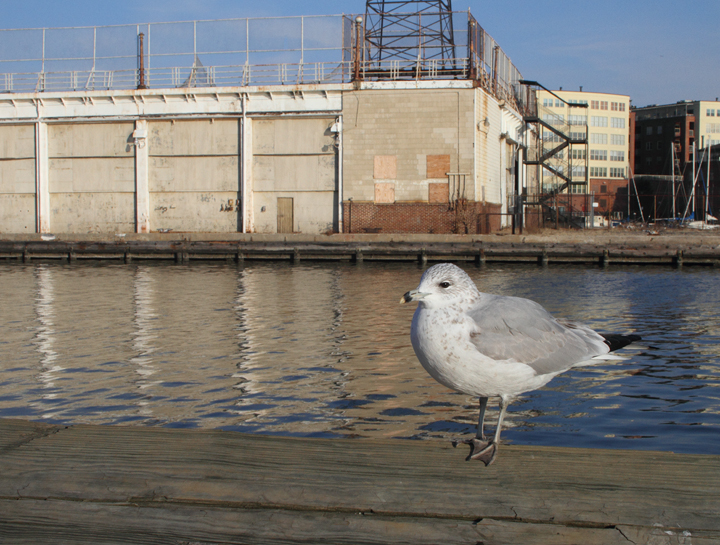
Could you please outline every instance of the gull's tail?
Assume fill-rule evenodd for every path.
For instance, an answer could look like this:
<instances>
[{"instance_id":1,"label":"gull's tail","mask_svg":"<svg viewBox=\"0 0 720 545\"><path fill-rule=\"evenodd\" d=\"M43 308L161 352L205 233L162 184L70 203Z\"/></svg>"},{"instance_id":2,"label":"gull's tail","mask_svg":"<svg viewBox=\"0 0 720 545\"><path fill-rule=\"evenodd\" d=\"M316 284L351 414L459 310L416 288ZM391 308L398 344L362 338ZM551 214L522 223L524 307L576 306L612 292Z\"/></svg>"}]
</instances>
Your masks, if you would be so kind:
<instances>
[{"instance_id":1,"label":"gull's tail","mask_svg":"<svg viewBox=\"0 0 720 545\"><path fill-rule=\"evenodd\" d=\"M610 352L620 349L642 339L639 335L604 334L600 334L603 338L605 343L609 348Z\"/></svg>"}]
</instances>

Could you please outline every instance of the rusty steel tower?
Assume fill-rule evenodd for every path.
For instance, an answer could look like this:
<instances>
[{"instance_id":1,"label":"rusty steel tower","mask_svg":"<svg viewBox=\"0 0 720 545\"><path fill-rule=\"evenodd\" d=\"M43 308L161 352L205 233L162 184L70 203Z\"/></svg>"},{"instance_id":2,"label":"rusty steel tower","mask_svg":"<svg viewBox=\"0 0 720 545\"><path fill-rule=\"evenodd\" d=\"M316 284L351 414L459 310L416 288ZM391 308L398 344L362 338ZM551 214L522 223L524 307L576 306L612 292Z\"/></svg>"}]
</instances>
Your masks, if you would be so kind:
<instances>
[{"instance_id":1,"label":"rusty steel tower","mask_svg":"<svg viewBox=\"0 0 720 545\"><path fill-rule=\"evenodd\" d=\"M422 1L418 0L367 0L365 19L365 40L369 48L369 60L380 64L386 61L408 61L435 60L446 66L454 64L456 60L451 0Z\"/></svg>"}]
</instances>

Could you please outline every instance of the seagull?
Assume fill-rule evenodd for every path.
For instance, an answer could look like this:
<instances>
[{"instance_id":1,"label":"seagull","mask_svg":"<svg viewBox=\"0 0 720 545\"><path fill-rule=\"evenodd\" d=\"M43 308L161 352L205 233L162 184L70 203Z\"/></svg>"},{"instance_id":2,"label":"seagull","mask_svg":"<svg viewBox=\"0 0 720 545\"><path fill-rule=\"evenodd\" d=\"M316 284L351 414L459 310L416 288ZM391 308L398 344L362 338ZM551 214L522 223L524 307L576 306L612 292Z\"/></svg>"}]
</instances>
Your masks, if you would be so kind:
<instances>
[{"instance_id":1,"label":"seagull","mask_svg":"<svg viewBox=\"0 0 720 545\"><path fill-rule=\"evenodd\" d=\"M404 294L399 303L419 302L412 321L411 340L416 356L426 371L438 382L451 389L465 394L479 397L479 414L476 437L453 443L455 447L459 443L470 444L470 453L466 460L477 459L489 465L496 459L502 424L508 405L520 394L542 387L557 375L573 367L595 363L599 360L621 359L608 354L641 339L638 335L600 334L583 325L556 319L539 304L528 299L481 293L466 272L451 263L441 263L428 268L422 276L418 288ZM484 418L489 397L499 397L500 410L494 437L488 439L484 434Z\"/></svg>"}]
</instances>

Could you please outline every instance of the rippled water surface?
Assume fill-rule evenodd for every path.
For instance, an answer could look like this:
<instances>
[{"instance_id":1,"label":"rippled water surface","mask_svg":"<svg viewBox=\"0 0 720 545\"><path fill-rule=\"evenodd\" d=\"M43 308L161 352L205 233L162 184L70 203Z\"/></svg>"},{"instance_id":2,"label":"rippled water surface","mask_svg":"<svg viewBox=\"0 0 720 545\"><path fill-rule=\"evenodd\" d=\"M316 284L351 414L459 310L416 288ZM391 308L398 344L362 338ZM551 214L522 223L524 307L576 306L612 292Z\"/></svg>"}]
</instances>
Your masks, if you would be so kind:
<instances>
[{"instance_id":1,"label":"rippled water surface","mask_svg":"<svg viewBox=\"0 0 720 545\"><path fill-rule=\"evenodd\" d=\"M314 264L254 263L243 266L203 264L32 264L0 264L0 416L53 422L220 428L255 433L332 437L390 437L440 440L474 432L478 400L450 391L433 381L416 361L408 333L414 305L398 305L401 294L417 285L423 268L406 264ZM480 269L469 265L465 268L483 291L533 298L561 318L581 321L600 331L641 333L645 346L627 353L627 360L568 371L540 390L525 394L510 407L503 438L506 442L583 447L656 449L692 453L720 453L719 272L713 269L687 269L611 267L607 270L578 267L490 266ZM487 422L492 425L497 414L493 403Z\"/></svg>"}]
</instances>

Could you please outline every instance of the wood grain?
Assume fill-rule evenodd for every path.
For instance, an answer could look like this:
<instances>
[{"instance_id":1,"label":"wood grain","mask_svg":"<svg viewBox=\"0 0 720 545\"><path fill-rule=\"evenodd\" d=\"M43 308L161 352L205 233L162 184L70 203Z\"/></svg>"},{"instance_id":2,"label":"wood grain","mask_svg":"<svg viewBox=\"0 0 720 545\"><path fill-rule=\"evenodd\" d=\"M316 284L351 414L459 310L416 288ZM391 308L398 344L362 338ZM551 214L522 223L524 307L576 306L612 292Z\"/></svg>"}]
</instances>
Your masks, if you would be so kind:
<instances>
[{"instance_id":1,"label":"wood grain","mask_svg":"<svg viewBox=\"0 0 720 545\"><path fill-rule=\"evenodd\" d=\"M56 427L20 421L0 420L4 448L0 452L0 536L46 543L51 534L72 536L69 542L166 542L279 543L312 542L343 543L627 543L625 535L648 536L655 531L671 532L679 544L684 531L710 542L720 534L720 456L678 455L670 453L510 446L503 444L497 462L489 467L464 460L466 453L443 442L387 440L332 440L274 437L209 430L91 426ZM111 541L120 526L128 528L129 541ZM169 541L152 541L166 534ZM83 538L96 532L95 541Z\"/></svg>"}]
</instances>

